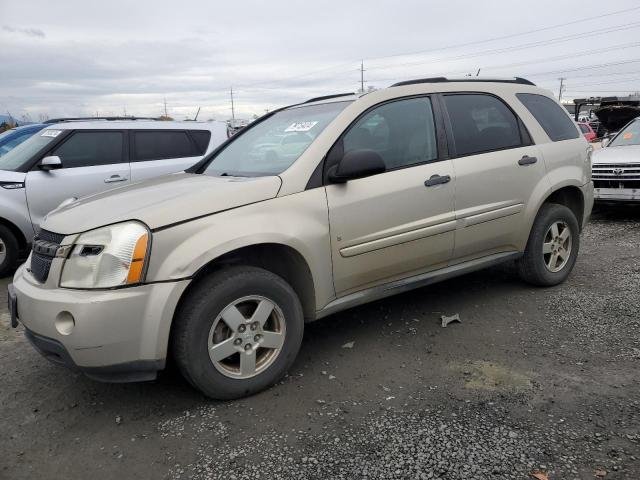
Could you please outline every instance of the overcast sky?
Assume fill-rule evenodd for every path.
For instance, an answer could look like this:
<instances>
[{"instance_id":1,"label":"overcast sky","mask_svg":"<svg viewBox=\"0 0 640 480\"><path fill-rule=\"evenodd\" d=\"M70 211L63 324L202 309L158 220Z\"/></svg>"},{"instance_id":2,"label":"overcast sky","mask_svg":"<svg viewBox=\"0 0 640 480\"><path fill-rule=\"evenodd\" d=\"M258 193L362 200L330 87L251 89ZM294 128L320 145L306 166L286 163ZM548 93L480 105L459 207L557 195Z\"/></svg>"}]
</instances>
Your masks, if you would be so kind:
<instances>
[{"instance_id":1,"label":"overcast sky","mask_svg":"<svg viewBox=\"0 0 640 480\"><path fill-rule=\"evenodd\" d=\"M479 67L485 76L523 76L558 93L559 77L567 77L565 98L629 93L640 89L640 5L638 0L523 1L519 0L487 0L475 3L468 0L286 1L154 1L0 0L0 114L9 111L16 117L28 114L35 121L41 116L110 115L160 115L165 97L169 114L180 120L202 108L199 119L230 118L229 87L234 86L237 116L246 117L317 95L354 91L360 87L360 60L364 60L366 86L383 87L399 80L432 76L475 74ZM569 23L595 16L592 20Z\"/></svg>"}]
</instances>

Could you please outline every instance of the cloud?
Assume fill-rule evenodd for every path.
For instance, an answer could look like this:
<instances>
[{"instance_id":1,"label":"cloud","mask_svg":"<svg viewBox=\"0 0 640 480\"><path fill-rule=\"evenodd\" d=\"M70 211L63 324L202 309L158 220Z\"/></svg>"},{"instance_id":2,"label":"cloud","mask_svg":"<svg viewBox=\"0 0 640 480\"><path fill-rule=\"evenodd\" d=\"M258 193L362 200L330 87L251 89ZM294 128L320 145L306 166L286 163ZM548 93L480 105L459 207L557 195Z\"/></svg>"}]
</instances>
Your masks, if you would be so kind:
<instances>
[{"instance_id":1,"label":"cloud","mask_svg":"<svg viewBox=\"0 0 640 480\"><path fill-rule=\"evenodd\" d=\"M57 116L78 116L99 113L117 115L125 111L144 116L161 114L166 99L170 114L176 117L191 116L202 106L201 117L227 118L231 114L229 89L233 86L236 115L246 117L323 94L353 91L360 87L360 61L364 60L366 86L384 87L401 80L444 75L459 76L482 69L482 76L533 76L544 88L558 88L557 74L540 74L568 68L640 58L640 46L573 58L572 53L588 50L584 38L522 50L500 51L507 47L624 24L634 11L564 26L575 18L590 17L587 13L577 16L569 3L552 0L537 0L536 16L523 9L512 9L513 0L426 2L422 0L390 0L381 2L325 0L320 8L309 2L244 0L241 12L234 3L191 0L189 7L167 0L110 0L102 4L99 15L87 0L65 0L66 10L50 9L50 0L0 3L1 73L0 110ZM583 78L566 74L567 97L587 83L609 82L598 88L629 90L637 88L638 63L617 67L579 72ZM600 48L629 43L640 31L640 25L594 37ZM618 0L614 9L638 8L638 0ZM599 6L598 0L585 0L585 11ZM525 32L553 25L557 26L531 35ZM509 36L515 37L475 44L479 40ZM562 62L543 60L569 54ZM608 74L620 75L626 71L630 75L608 78Z\"/></svg>"},{"instance_id":2,"label":"cloud","mask_svg":"<svg viewBox=\"0 0 640 480\"><path fill-rule=\"evenodd\" d=\"M11 33L15 33L24 35L32 37L45 38L46 36L45 32L39 29L33 28L27 28L15 27L4 25L1 30Z\"/></svg>"}]
</instances>

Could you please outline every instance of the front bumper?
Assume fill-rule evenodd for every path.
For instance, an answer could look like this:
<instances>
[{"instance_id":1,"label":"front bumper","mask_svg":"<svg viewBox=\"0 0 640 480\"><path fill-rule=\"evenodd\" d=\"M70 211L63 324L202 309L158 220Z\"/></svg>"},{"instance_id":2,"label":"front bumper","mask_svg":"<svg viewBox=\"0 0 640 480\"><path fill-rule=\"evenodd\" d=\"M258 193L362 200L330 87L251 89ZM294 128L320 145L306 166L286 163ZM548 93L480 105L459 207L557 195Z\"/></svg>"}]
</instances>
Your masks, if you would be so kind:
<instances>
[{"instance_id":1,"label":"front bumper","mask_svg":"<svg viewBox=\"0 0 640 480\"><path fill-rule=\"evenodd\" d=\"M596 188L594 192L595 200L599 202L629 202L631 203L640 202L640 189L620 188Z\"/></svg>"},{"instance_id":2,"label":"front bumper","mask_svg":"<svg viewBox=\"0 0 640 480\"><path fill-rule=\"evenodd\" d=\"M76 290L57 288L54 282L39 284L23 266L15 273L13 287L17 303L17 317L26 329L26 336L38 351L51 360L82 371L93 378L109 381L133 381L154 379L157 370L164 369L170 328L174 312L180 297L188 285L188 280L143 285L135 287L107 290ZM55 275L56 268L52 267L51 275Z\"/></svg>"}]
</instances>

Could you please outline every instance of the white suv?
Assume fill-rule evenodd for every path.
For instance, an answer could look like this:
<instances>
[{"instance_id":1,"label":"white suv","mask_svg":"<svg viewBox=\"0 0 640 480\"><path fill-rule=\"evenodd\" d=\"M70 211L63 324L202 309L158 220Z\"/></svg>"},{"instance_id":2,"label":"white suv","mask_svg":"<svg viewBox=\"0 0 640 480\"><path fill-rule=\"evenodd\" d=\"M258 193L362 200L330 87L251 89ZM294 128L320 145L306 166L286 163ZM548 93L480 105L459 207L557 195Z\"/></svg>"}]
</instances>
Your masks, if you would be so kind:
<instances>
[{"instance_id":1,"label":"white suv","mask_svg":"<svg viewBox=\"0 0 640 480\"><path fill-rule=\"evenodd\" d=\"M145 120L100 120L67 121L50 125L0 158L0 269L0 277L14 269L21 254L26 252L47 213L69 198L82 197L161 175L183 171L199 161L227 138L225 122L174 122Z\"/></svg>"}]
</instances>

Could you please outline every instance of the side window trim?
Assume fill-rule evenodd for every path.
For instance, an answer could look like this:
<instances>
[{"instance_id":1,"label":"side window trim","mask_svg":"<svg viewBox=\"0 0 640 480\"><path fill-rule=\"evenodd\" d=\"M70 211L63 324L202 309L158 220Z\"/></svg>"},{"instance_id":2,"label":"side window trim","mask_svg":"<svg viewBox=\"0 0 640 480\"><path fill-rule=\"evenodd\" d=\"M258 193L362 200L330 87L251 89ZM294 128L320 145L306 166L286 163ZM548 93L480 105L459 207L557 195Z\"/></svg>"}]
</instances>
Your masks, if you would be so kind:
<instances>
[{"instance_id":1,"label":"side window trim","mask_svg":"<svg viewBox=\"0 0 640 480\"><path fill-rule=\"evenodd\" d=\"M473 91L461 91L457 92L446 92L437 94L442 110L442 115L444 120L449 153L451 158L461 158L476 155L531 146L535 144L525 124L509 104L505 100L498 96L489 92ZM492 97L501 102L515 117L519 132L520 141L520 145L513 147L506 147L478 152L462 155L457 154L450 116L445 104L443 97L450 95L483 95Z\"/></svg>"},{"instance_id":2,"label":"side window trim","mask_svg":"<svg viewBox=\"0 0 640 480\"><path fill-rule=\"evenodd\" d=\"M179 158L188 158L202 156L198 153L198 149L197 145L187 129L129 129L130 136L129 144L129 163L135 164L136 163L153 161L168 160ZM135 157L135 134L139 132L151 132L155 133L160 131L163 132L185 133L191 146L191 155L188 157L176 157L172 156L168 157L149 159L145 159L137 160Z\"/></svg>"},{"instance_id":3,"label":"side window trim","mask_svg":"<svg viewBox=\"0 0 640 480\"><path fill-rule=\"evenodd\" d=\"M328 180L328 170L341 159L344 148L343 139L355 125L363 118L372 111L384 105L401 101L413 99L426 98L430 99L436 132L437 157L435 159L389 169L385 173L402 169L414 167L430 163L433 163L449 159L449 154L442 116L442 110L440 104L434 100L435 94L411 95L402 97L398 97L375 104L359 114L342 132L312 174L308 183L306 189L314 188L330 184ZM322 171L322 176L318 175L320 168Z\"/></svg>"},{"instance_id":4,"label":"side window trim","mask_svg":"<svg viewBox=\"0 0 640 480\"><path fill-rule=\"evenodd\" d=\"M48 148L45 153L38 155L31 169L34 170L38 170L37 164L45 157L51 155L54 151L62 146L76 135L80 133L104 133L117 132L122 134L122 150L119 162L109 164L91 165L76 167L64 167L64 161L63 163L62 170L69 168L89 168L98 166L113 165L117 165L125 163L128 163L128 144L127 139L128 133L126 130L116 129L76 129L74 130L68 130L68 133L56 143Z\"/></svg>"}]
</instances>

